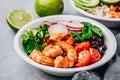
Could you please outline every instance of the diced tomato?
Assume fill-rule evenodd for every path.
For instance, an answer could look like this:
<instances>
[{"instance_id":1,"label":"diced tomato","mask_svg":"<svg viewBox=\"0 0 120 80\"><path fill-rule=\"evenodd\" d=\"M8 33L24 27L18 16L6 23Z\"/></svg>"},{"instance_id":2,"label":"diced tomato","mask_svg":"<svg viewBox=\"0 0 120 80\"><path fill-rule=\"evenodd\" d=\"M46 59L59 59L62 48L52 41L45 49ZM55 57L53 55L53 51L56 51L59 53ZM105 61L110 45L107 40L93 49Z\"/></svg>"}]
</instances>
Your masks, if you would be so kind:
<instances>
[{"instance_id":1,"label":"diced tomato","mask_svg":"<svg viewBox=\"0 0 120 80\"><path fill-rule=\"evenodd\" d=\"M74 45L74 48L76 51L78 53L83 50L88 50L90 47L90 42L89 41L85 41L87 42L77 43Z\"/></svg>"},{"instance_id":2,"label":"diced tomato","mask_svg":"<svg viewBox=\"0 0 120 80\"><path fill-rule=\"evenodd\" d=\"M85 50L81 51L78 55L78 61L75 65L76 67L87 66L85 65L89 64L90 58L90 54L88 50Z\"/></svg>"},{"instance_id":3,"label":"diced tomato","mask_svg":"<svg viewBox=\"0 0 120 80\"><path fill-rule=\"evenodd\" d=\"M101 59L101 55L98 50L94 48L90 48L89 50L91 58L90 59L90 63L94 63L100 60Z\"/></svg>"}]
</instances>

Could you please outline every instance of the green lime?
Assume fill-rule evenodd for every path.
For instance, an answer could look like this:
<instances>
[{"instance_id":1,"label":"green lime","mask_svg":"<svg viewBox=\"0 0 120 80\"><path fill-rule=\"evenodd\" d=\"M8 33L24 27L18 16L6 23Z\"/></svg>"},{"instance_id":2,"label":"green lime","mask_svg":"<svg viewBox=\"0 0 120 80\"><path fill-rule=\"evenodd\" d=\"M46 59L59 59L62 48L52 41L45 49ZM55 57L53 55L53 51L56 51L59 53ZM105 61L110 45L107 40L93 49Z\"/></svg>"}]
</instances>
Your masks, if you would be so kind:
<instances>
[{"instance_id":1,"label":"green lime","mask_svg":"<svg viewBox=\"0 0 120 80\"><path fill-rule=\"evenodd\" d=\"M62 14L64 7L63 1L61 0L36 0L35 5L35 10L38 15L42 17L45 16L53 15Z\"/></svg>"},{"instance_id":2,"label":"green lime","mask_svg":"<svg viewBox=\"0 0 120 80\"><path fill-rule=\"evenodd\" d=\"M23 9L13 9L15 10L10 11L7 16L7 22L12 29L17 32L20 28L29 22L33 20L33 18L31 14L27 11Z\"/></svg>"}]
</instances>

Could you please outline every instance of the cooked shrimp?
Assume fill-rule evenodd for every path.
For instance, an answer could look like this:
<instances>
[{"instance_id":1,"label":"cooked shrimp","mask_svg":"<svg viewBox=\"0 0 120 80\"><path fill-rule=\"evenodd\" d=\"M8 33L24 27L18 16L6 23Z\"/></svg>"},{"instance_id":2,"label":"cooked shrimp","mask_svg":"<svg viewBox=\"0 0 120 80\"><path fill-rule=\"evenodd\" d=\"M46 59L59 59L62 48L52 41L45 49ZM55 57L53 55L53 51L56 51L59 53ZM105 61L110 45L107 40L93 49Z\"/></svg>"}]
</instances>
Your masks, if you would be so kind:
<instances>
[{"instance_id":1,"label":"cooked shrimp","mask_svg":"<svg viewBox=\"0 0 120 80\"><path fill-rule=\"evenodd\" d=\"M47 56L53 58L54 58L62 54L63 54L63 52L61 48L59 47L61 46L55 45L48 45L48 46L44 48L43 53Z\"/></svg>"},{"instance_id":2,"label":"cooked shrimp","mask_svg":"<svg viewBox=\"0 0 120 80\"><path fill-rule=\"evenodd\" d=\"M70 61L68 57L66 55L64 58L64 62L62 67L65 68L69 68L73 66L74 65L74 61ZM72 66L71 64L72 62Z\"/></svg>"},{"instance_id":3,"label":"cooked shrimp","mask_svg":"<svg viewBox=\"0 0 120 80\"><path fill-rule=\"evenodd\" d=\"M34 60L37 60L37 57L40 56L44 56L44 54L38 50L33 50L29 56L31 58Z\"/></svg>"},{"instance_id":4,"label":"cooked shrimp","mask_svg":"<svg viewBox=\"0 0 120 80\"><path fill-rule=\"evenodd\" d=\"M68 58L68 56L62 57L63 56L58 56L54 61L55 67L62 68L68 68L73 67L74 63L75 63L74 59Z\"/></svg>"},{"instance_id":5,"label":"cooked shrimp","mask_svg":"<svg viewBox=\"0 0 120 80\"><path fill-rule=\"evenodd\" d=\"M72 48L73 48L70 44L65 42L66 41L60 41L55 44L59 45L64 51L67 51Z\"/></svg>"},{"instance_id":6,"label":"cooked shrimp","mask_svg":"<svg viewBox=\"0 0 120 80\"><path fill-rule=\"evenodd\" d=\"M77 56L77 54L74 48L72 48L74 47L70 45L70 44L63 41L61 41L57 43L63 50L67 52L68 59L69 58L73 59L70 57L73 57L76 62Z\"/></svg>"},{"instance_id":7,"label":"cooked shrimp","mask_svg":"<svg viewBox=\"0 0 120 80\"><path fill-rule=\"evenodd\" d=\"M72 36L73 35L67 34L67 35L64 33L57 33L52 35L51 35L49 39L55 41L61 41L62 40L70 44L71 46L74 42L74 40Z\"/></svg>"},{"instance_id":8,"label":"cooked shrimp","mask_svg":"<svg viewBox=\"0 0 120 80\"><path fill-rule=\"evenodd\" d=\"M67 57L71 60L77 61L77 54L75 50L75 49L72 48L68 50L67 53Z\"/></svg>"},{"instance_id":9,"label":"cooked shrimp","mask_svg":"<svg viewBox=\"0 0 120 80\"><path fill-rule=\"evenodd\" d=\"M59 45L62 49L67 52L67 55L64 57L61 56L61 57L58 57L56 58L54 63L55 63L55 67L63 67L63 68L73 67L75 62L77 60L77 54L76 51L74 49L71 45L63 41L58 42L57 44ZM67 62L64 64L64 62ZM62 64L61 63L62 63ZM62 65L62 66L61 66Z\"/></svg>"},{"instance_id":10,"label":"cooked shrimp","mask_svg":"<svg viewBox=\"0 0 120 80\"><path fill-rule=\"evenodd\" d=\"M70 68L70 62L68 58L67 59L67 55L66 57L59 56L55 59L54 64L55 62L55 67L59 68L63 67L61 68Z\"/></svg>"},{"instance_id":11,"label":"cooked shrimp","mask_svg":"<svg viewBox=\"0 0 120 80\"><path fill-rule=\"evenodd\" d=\"M71 46L74 42L74 40L71 34L68 34L64 36L63 41L64 41L70 44Z\"/></svg>"},{"instance_id":12,"label":"cooked shrimp","mask_svg":"<svg viewBox=\"0 0 120 80\"><path fill-rule=\"evenodd\" d=\"M65 35L65 33L54 33L56 34L52 34L49 39L55 41L60 41Z\"/></svg>"},{"instance_id":13,"label":"cooked shrimp","mask_svg":"<svg viewBox=\"0 0 120 80\"><path fill-rule=\"evenodd\" d=\"M64 61L64 57L60 56L56 57L55 61L54 59L55 67L60 68L62 67L64 62L62 61Z\"/></svg>"},{"instance_id":14,"label":"cooked shrimp","mask_svg":"<svg viewBox=\"0 0 120 80\"><path fill-rule=\"evenodd\" d=\"M71 45L74 43L74 40L72 36L69 38L68 37L68 40L65 41Z\"/></svg>"},{"instance_id":15,"label":"cooked shrimp","mask_svg":"<svg viewBox=\"0 0 120 80\"><path fill-rule=\"evenodd\" d=\"M53 59L46 56L41 52L38 50L33 50L31 54L29 56L30 58L37 62L41 64L50 66L54 66L54 60Z\"/></svg>"}]
</instances>

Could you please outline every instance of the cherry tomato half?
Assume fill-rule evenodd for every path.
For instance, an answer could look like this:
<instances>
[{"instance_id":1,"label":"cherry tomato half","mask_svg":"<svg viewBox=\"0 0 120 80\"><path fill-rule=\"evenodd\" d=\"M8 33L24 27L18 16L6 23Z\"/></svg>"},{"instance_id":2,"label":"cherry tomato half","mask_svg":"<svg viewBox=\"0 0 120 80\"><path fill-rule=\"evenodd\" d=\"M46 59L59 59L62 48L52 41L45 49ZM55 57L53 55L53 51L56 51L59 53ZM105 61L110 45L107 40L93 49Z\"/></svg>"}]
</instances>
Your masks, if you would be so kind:
<instances>
[{"instance_id":1,"label":"cherry tomato half","mask_svg":"<svg viewBox=\"0 0 120 80\"><path fill-rule=\"evenodd\" d=\"M89 63L90 59L90 54L88 50L84 50L78 53L78 62L74 65L77 67L85 66Z\"/></svg>"},{"instance_id":2,"label":"cherry tomato half","mask_svg":"<svg viewBox=\"0 0 120 80\"><path fill-rule=\"evenodd\" d=\"M91 58L90 59L90 63L94 63L100 60L101 59L101 55L98 50L94 48L90 48L89 50Z\"/></svg>"},{"instance_id":3,"label":"cherry tomato half","mask_svg":"<svg viewBox=\"0 0 120 80\"><path fill-rule=\"evenodd\" d=\"M83 50L89 50L90 46L90 42L89 41L85 41L87 42L77 43L75 44L74 48L76 51L78 53Z\"/></svg>"}]
</instances>

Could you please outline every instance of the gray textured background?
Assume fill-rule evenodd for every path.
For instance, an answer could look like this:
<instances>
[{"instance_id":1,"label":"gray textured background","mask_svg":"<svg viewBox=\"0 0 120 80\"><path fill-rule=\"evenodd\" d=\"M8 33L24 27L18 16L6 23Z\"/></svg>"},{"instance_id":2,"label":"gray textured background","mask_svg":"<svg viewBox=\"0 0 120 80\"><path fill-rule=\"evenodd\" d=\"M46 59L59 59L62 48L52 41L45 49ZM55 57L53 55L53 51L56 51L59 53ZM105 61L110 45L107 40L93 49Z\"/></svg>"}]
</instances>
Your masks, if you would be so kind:
<instances>
[{"instance_id":1,"label":"gray textured background","mask_svg":"<svg viewBox=\"0 0 120 80\"><path fill-rule=\"evenodd\" d=\"M22 60L16 53L13 47L13 42L15 34L15 32L10 29L6 22L6 17L8 13L11 9L22 8L27 10L32 13L32 14L34 17L34 19L39 18L35 12L34 8L34 4L35 0L0 0L0 80L69 80L72 78L70 77L59 77L47 74L39 70L34 67L33 67ZM63 14L68 14L81 15L78 12L71 7L68 0L64 0L64 10ZM115 36L118 32L120 32L119 28L111 28L111 29Z\"/></svg>"}]
</instances>

